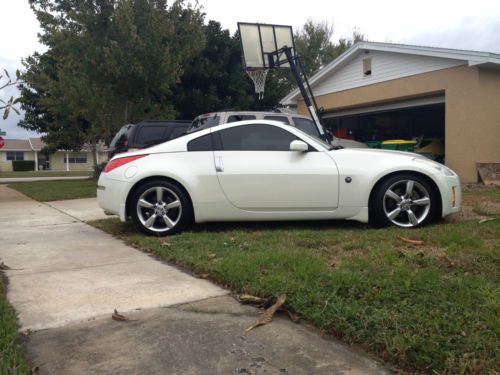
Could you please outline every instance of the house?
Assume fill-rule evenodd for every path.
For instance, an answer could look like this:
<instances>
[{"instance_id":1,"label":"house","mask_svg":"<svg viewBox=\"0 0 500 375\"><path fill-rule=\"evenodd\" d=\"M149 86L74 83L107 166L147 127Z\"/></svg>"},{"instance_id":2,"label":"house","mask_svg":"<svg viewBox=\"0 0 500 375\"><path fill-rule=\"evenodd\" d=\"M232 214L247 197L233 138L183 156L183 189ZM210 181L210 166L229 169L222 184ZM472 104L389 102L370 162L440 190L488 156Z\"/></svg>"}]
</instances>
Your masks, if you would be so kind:
<instances>
[{"instance_id":1,"label":"house","mask_svg":"<svg viewBox=\"0 0 500 375\"><path fill-rule=\"evenodd\" d=\"M42 151L45 145L40 138L30 138L28 139L5 139L5 143L4 147L0 149L0 171L12 171L12 161L17 160L29 160L34 161L34 170L71 171L89 171L93 170L93 159L92 152L87 144L78 152L59 150L54 153L48 154ZM107 161L107 148L100 142L96 154L98 164Z\"/></svg>"},{"instance_id":2,"label":"house","mask_svg":"<svg viewBox=\"0 0 500 375\"><path fill-rule=\"evenodd\" d=\"M309 82L315 95L318 106L324 108L323 118L326 126L330 128L340 137L346 137L365 142L395 139L418 140L442 151L444 163L457 172L463 182L477 182L478 178L476 163L500 163L500 55L491 53L385 43L359 42L310 78ZM298 90L294 90L281 101L283 105L296 107L299 113L308 114Z\"/></svg>"}]
</instances>

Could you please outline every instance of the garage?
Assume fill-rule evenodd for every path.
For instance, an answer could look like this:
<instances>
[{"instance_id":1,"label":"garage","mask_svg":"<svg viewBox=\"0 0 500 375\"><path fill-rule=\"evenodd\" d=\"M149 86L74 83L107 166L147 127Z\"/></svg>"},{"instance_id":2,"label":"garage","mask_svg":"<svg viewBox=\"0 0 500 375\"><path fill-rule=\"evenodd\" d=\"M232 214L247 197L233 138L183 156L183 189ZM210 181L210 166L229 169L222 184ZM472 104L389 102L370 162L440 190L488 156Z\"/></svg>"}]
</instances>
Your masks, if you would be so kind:
<instances>
[{"instance_id":1,"label":"garage","mask_svg":"<svg viewBox=\"0 0 500 375\"><path fill-rule=\"evenodd\" d=\"M309 79L310 84L319 107L323 107L323 118L325 125L341 138L347 138L367 143L370 147L400 149L420 152L447 165L458 173L463 183L473 183L479 181L478 164L500 164L500 107L497 102L500 95L500 54L440 48L369 42L359 42ZM300 114L307 115L308 111L297 89L282 99L281 104L295 109Z\"/></svg>"},{"instance_id":2,"label":"garage","mask_svg":"<svg viewBox=\"0 0 500 375\"><path fill-rule=\"evenodd\" d=\"M406 140L410 150L420 153L436 161L444 162L445 128L445 100L443 95L425 99L393 103L385 105L325 113L323 117L324 123L337 137L354 140L366 143L372 147L379 147L381 141L400 140ZM409 142L414 140L414 144Z\"/></svg>"}]
</instances>

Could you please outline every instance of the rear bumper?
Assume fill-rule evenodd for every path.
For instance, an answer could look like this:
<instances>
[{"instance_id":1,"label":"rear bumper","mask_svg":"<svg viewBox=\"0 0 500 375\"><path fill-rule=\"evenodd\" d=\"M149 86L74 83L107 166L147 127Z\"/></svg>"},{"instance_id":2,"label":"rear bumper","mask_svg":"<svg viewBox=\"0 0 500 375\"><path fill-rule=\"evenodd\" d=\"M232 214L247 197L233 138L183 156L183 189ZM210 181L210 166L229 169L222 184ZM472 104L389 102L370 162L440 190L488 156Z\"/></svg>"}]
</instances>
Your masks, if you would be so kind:
<instances>
[{"instance_id":1,"label":"rear bumper","mask_svg":"<svg viewBox=\"0 0 500 375\"><path fill-rule=\"evenodd\" d=\"M125 204L128 191L129 182L109 178L105 173L101 173L98 181L97 196L97 200L100 207L105 211L119 216L122 222L126 221L127 217Z\"/></svg>"}]
</instances>

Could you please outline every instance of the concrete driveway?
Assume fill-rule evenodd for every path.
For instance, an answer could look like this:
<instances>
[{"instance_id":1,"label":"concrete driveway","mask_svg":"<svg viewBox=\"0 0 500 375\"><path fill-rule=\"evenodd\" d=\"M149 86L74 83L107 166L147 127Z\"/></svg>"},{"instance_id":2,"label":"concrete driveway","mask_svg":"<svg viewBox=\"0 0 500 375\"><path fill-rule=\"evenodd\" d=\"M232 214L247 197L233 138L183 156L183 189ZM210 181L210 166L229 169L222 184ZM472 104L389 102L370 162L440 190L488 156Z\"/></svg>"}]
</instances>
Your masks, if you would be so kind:
<instances>
[{"instance_id":1,"label":"concrete driveway","mask_svg":"<svg viewBox=\"0 0 500 375\"><path fill-rule=\"evenodd\" d=\"M374 361L334 341L324 338L302 325L297 325L279 317L271 324L245 334L245 328L252 324L258 316L258 310L240 305L223 289L205 280L195 278L144 253L129 247L122 242L84 223L74 210L79 202L45 204L34 201L4 186L0 186L0 259L13 269L8 272L8 298L17 312L21 331L31 330L26 340L27 357L32 366L39 366L41 374L257 374L265 373L364 374L385 373ZM110 318L114 308L132 319L121 323ZM88 211L84 216L94 218Z\"/></svg>"}]
</instances>

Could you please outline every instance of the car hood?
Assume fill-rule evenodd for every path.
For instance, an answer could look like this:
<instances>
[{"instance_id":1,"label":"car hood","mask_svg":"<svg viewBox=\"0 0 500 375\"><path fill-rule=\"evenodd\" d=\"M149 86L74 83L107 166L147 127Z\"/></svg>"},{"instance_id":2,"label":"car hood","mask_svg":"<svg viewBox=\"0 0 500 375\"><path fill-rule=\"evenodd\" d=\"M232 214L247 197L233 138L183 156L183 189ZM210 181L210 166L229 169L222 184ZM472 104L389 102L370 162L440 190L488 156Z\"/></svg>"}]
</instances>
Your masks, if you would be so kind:
<instances>
[{"instance_id":1,"label":"car hood","mask_svg":"<svg viewBox=\"0 0 500 375\"><path fill-rule=\"evenodd\" d=\"M344 155L347 154L354 156L367 156L377 158L407 158L412 159L416 158L430 160L424 156L416 153L401 151L387 150L367 148L345 148L343 149L330 151L334 156L340 153Z\"/></svg>"}]
</instances>

